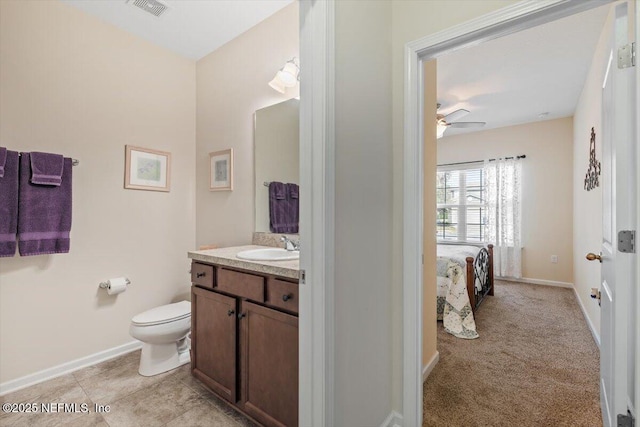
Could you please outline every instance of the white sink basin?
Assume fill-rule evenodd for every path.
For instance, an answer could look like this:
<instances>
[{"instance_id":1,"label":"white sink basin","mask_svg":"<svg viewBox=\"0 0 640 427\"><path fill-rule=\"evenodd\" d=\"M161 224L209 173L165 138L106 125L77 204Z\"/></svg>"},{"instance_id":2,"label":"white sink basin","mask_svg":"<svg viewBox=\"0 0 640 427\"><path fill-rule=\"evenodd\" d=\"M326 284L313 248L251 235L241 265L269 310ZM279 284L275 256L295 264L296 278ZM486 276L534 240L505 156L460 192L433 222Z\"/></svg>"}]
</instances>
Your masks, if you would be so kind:
<instances>
[{"instance_id":1,"label":"white sink basin","mask_svg":"<svg viewBox=\"0 0 640 427\"><path fill-rule=\"evenodd\" d=\"M294 260L299 259L299 251L290 251L280 248L265 248L263 249L256 249L243 251L238 253L236 258L256 261L273 261Z\"/></svg>"}]
</instances>

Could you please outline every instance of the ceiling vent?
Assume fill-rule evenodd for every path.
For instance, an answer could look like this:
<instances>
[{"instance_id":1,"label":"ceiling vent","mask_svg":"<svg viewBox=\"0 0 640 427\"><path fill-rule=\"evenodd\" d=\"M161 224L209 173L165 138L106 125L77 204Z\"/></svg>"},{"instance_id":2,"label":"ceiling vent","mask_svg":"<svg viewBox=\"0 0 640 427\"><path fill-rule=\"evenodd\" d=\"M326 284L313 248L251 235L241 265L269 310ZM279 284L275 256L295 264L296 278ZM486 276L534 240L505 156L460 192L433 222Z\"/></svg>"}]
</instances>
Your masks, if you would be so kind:
<instances>
[{"instance_id":1,"label":"ceiling vent","mask_svg":"<svg viewBox=\"0 0 640 427\"><path fill-rule=\"evenodd\" d=\"M146 12L151 14L159 18L168 8L167 6L160 2L156 0L127 0L127 3L130 3Z\"/></svg>"}]
</instances>

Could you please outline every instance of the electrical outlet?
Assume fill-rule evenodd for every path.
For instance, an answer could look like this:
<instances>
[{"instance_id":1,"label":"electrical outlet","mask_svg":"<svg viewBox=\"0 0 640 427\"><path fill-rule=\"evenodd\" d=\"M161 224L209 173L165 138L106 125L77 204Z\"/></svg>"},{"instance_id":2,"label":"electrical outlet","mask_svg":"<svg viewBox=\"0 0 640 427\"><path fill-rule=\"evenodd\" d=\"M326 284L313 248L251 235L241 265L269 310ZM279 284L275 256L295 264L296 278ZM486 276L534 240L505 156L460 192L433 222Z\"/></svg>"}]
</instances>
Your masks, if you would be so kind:
<instances>
[{"instance_id":1,"label":"electrical outlet","mask_svg":"<svg viewBox=\"0 0 640 427\"><path fill-rule=\"evenodd\" d=\"M556 255L551 255L550 259L551 263L557 264L558 262L558 256Z\"/></svg>"}]
</instances>

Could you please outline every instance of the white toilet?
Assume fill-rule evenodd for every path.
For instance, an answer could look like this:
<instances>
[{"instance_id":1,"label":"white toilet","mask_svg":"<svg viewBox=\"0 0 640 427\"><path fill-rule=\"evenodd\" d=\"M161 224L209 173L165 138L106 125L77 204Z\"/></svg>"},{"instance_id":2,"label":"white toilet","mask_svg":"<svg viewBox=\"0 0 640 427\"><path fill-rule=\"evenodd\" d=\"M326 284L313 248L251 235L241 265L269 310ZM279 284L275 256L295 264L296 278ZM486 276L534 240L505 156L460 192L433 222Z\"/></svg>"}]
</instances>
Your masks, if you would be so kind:
<instances>
[{"instance_id":1,"label":"white toilet","mask_svg":"<svg viewBox=\"0 0 640 427\"><path fill-rule=\"evenodd\" d=\"M131 336L143 342L139 369L139 373L144 376L153 376L176 368L190 362L190 340L188 336L191 325L191 304L188 300L161 306L144 312L133 317L131 322L130 331Z\"/></svg>"}]
</instances>

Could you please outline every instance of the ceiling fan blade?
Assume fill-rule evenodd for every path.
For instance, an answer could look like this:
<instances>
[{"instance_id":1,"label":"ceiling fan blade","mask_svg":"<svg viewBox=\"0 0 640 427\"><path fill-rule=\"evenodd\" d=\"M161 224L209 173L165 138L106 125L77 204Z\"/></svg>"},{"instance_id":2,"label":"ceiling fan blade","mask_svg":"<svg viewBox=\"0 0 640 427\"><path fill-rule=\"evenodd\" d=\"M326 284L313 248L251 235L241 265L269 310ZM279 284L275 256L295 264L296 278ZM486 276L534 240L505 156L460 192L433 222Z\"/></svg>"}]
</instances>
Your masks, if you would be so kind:
<instances>
[{"instance_id":1,"label":"ceiling fan blade","mask_svg":"<svg viewBox=\"0 0 640 427\"><path fill-rule=\"evenodd\" d=\"M452 128L478 128L486 126L486 122L455 122L453 123L449 123L448 126Z\"/></svg>"},{"instance_id":2,"label":"ceiling fan blade","mask_svg":"<svg viewBox=\"0 0 640 427\"><path fill-rule=\"evenodd\" d=\"M450 122L454 122L459 119L469 114L469 111L464 109L458 109L444 116L444 120L450 123Z\"/></svg>"}]
</instances>

